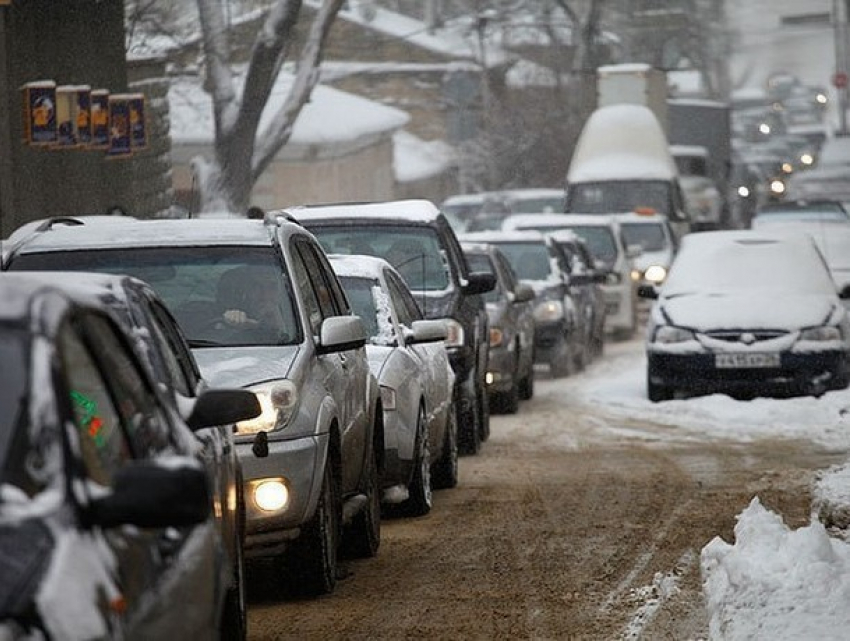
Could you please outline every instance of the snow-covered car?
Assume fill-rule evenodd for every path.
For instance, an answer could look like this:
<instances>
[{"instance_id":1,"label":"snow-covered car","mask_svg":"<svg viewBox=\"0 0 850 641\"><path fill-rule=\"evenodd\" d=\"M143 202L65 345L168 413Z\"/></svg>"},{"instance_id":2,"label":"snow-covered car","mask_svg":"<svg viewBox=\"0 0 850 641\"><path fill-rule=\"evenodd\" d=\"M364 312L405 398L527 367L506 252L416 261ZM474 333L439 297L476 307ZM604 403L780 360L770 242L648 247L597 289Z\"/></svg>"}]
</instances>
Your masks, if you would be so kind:
<instances>
[{"instance_id":1,"label":"snow-covered car","mask_svg":"<svg viewBox=\"0 0 850 641\"><path fill-rule=\"evenodd\" d=\"M489 409L485 387L485 376L488 356L487 315L480 295L494 287L493 274L470 273L456 235L445 216L429 200L408 200L365 203L347 203L293 207L285 211L314 234L328 254L363 254L384 258L396 268L413 293L425 319L445 319L448 332L446 343L455 378L453 394L459 434L460 453L471 455L479 451L481 442L489 437Z\"/></svg>"},{"instance_id":2,"label":"snow-covered car","mask_svg":"<svg viewBox=\"0 0 850 641\"><path fill-rule=\"evenodd\" d=\"M452 390L454 378L444 341L447 335L445 322L438 319L424 319L409 289L397 271L387 262L376 257L331 255L331 261L355 313L363 319L369 337L366 349L370 367L379 384L383 401L385 460L382 479L383 499L385 504L398 504L407 515L420 516L428 513L432 505L432 485L435 489L455 487L458 480L458 457L456 416L452 404Z\"/></svg>"},{"instance_id":3,"label":"snow-covered car","mask_svg":"<svg viewBox=\"0 0 850 641\"><path fill-rule=\"evenodd\" d=\"M665 283L660 287L641 285L640 294L655 300L647 328L647 391L650 401L670 400L678 393L727 393L738 396L801 394L819 395L828 390L846 388L850 379L850 317L841 300L850 297L850 288L844 287L839 294L814 240L804 234L775 231L744 230L703 232L685 237Z\"/></svg>"},{"instance_id":4,"label":"snow-covered car","mask_svg":"<svg viewBox=\"0 0 850 641\"><path fill-rule=\"evenodd\" d=\"M633 265L643 253L640 245L626 245L618 219L621 214L612 215L590 214L525 214L512 216L506 219L503 225L503 230L535 230L546 233L558 230L571 230L585 240L597 263L606 269L608 273L602 285L606 306L605 332L622 339L632 337L638 326L638 302L636 280L632 277Z\"/></svg>"},{"instance_id":5,"label":"snow-covered car","mask_svg":"<svg viewBox=\"0 0 850 641\"><path fill-rule=\"evenodd\" d=\"M256 396L244 390L203 390L179 411L140 355L138 337L130 335L112 307L102 302L102 286L72 275L17 273L0 275L0 409L0 639L49 639L244 638L245 629L234 630L225 594L232 584L231 563L215 522L218 503L214 483L200 458L199 430L255 417L260 411Z\"/></svg>"},{"instance_id":6,"label":"snow-covered car","mask_svg":"<svg viewBox=\"0 0 850 641\"><path fill-rule=\"evenodd\" d=\"M625 246L639 246L642 252L632 260L633 278L641 283L659 285L665 279L676 253L678 242L666 216L657 213L651 214L631 213L618 215L617 218Z\"/></svg>"},{"instance_id":7,"label":"snow-covered car","mask_svg":"<svg viewBox=\"0 0 850 641\"><path fill-rule=\"evenodd\" d=\"M842 202L837 200L815 199L798 199L775 203L767 204L759 208L750 224L751 229L765 229L780 226L794 225L801 229L814 233L823 232L828 233L835 225L842 226L850 226L850 215Z\"/></svg>"},{"instance_id":8,"label":"snow-covered car","mask_svg":"<svg viewBox=\"0 0 850 641\"><path fill-rule=\"evenodd\" d=\"M489 337L490 345L486 380L491 410L513 413L518 410L520 400L528 400L533 396L534 384L534 336L535 326L533 312L534 289L526 283L519 281L511 264L499 248L486 243L462 243L462 248L472 271L493 273L497 279L496 287L484 295L489 323Z\"/></svg>"},{"instance_id":9,"label":"snow-covered car","mask_svg":"<svg viewBox=\"0 0 850 641\"><path fill-rule=\"evenodd\" d=\"M502 251L519 279L529 284L534 289L534 333L535 337L534 362L548 365L551 376L564 376L583 369L589 358L590 349L585 340L585 333L580 325L582 319L578 316L575 302L569 288L567 261L562 251L548 236L536 231L495 231L461 234L462 242L491 244Z\"/></svg>"},{"instance_id":10,"label":"snow-covered car","mask_svg":"<svg viewBox=\"0 0 850 641\"><path fill-rule=\"evenodd\" d=\"M245 556L284 560L288 569L280 574L281 582L306 595L332 592L337 579L337 554L342 543L355 556L374 556L380 543L380 468L383 458L383 418L377 382L369 370L365 349L366 334L361 320L353 314L324 252L314 237L301 226L277 216L255 221L233 216L203 219L114 221L109 224L51 224L16 245L7 258L7 268L93 271L129 274L148 282L171 310L187 338L205 379L213 386L240 387L255 391L263 408L262 416L238 424L234 440L243 471L246 520Z\"/></svg>"}]
</instances>

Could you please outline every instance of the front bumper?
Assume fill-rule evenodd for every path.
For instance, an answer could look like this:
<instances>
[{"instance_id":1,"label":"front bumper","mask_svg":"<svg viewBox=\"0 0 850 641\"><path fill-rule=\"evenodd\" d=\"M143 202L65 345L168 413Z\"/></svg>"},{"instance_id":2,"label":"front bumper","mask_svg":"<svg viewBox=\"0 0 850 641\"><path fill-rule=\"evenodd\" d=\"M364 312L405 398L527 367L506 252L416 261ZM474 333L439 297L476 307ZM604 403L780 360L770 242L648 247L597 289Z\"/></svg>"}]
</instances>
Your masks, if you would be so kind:
<instances>
[{"instance_id":1,"label":"front bumper","mask_svg":"<svg viewBox=\"0 0 850 641\"><path fill-rule=\"evenodd\" d=\"M758 367L724 368L716 367L715 353L679 354L648 352L648 381L655 385L697 394L716 393L776 395L819 394L825 391L845 387L850 373L850 354L839 350L802 353L781 352L779 367Z\"/></svg>"},{"instance_id":2,"label":"front bumper","mask_svg":"<svg viewBox=\"0 0 850 641\"><path fill-rule=\"evenodd\" d=\"M633 330L635 324L636 296L633 296L633 285L630 281L616 285L603 285L603 293L605 304L605 327L607 331Z\"/></svg>"},{"instance_id":3,"label":"front bumper","mask_svg":"<svg viewBox=\"0 0 850 641\"><path fill-rule=\"evenodd\" d=\"M567 339L567 331L564 319L558 321L547 323L543 323L539 322L535 323L534 352L534 363L549 363L551 355L558 351Z\"/></svg>"},{"instance_id":4,"label":"front bumper","mask_svg":"<svg viewBox=\"0 0 850 641\"><path fill-rule=\"evenodd\" d=\"M329 435L324 434L290 440L268 440L268 457L259 458L253 454L251 442L239 442L236 446L243 473L246 521L245 551L248 558L275 555L283 551L285 544L299 535L301 526L305 524L313 514L321 487L322 475L317 473L321 468L323 461L320 455L328 451ZM289 503L282 511L273 513L262 511L254 504L253 495L254 481L266 478L284 478L289 494Z\"/></svg>"}]
</instances>

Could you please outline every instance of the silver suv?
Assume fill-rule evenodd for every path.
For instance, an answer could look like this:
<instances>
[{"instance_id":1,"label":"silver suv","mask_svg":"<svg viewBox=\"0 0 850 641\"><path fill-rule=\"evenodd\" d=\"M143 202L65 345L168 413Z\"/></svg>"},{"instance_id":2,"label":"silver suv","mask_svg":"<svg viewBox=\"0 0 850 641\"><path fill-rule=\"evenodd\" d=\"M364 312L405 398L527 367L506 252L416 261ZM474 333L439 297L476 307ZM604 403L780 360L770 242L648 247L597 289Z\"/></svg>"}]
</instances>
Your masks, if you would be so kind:
<instances>
[{"instance_id":1,"label":"silver suv","mask_svg":"<svg viewBox=\"0 0 850 641\"><path fill-rule=\"evenodd\" d=\"M382 413L377 382L370 372L365 353L366 334L361 320L353 314L327 258L312 234L299 225L277 216L266 221L241 219L160 220L92 221L48 221L27 237L19 238L6 257L5 269L78 270L128 273L150 283L179 321L205 378L214 386L245 387L257 393L264 411L259 418L237 424L236 446L243 469L246 518L246 557L281 557L288 562L280 579L303 594L329 593L335 587L340 542L355 556L374 556L380 543L380 509L379 478L384 453Z\"/></svg>"}]
</instances>

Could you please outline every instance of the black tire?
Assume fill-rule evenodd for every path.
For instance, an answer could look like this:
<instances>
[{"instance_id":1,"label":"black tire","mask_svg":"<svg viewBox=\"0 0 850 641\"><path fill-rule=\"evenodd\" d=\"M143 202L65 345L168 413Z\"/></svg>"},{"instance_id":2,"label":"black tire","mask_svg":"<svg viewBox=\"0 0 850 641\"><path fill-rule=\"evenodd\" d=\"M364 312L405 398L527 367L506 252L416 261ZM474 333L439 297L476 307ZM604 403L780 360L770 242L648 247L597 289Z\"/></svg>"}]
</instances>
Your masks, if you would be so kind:
<instances>
[{"instance_id":1,"label":"black tire","mask_svg":"<svg viewBox=\"0 0 850 641\"><path fill-rule=\"evenodd\" d=\"M530 400L534 394L534 371L533 362L529 366L525 376L521 379L519 387L519 396L521 400Z\"/></svg>"},{"instance_id":2,"label":"black tire","mask_svg":"<svg viewBox=\"0 0 850 641\"><path fill-rule=\"evenodd\" d=\"M380 544L381 534L381 499L379 473L377 459L377 455L373 444L369 449L364 477L363 490L367 500L363 508L356 514L347 528L344 537L344 545L347 555L356 558L367 558L376 556Z\"/></svg>"},{"instance_id":3,"label":"black tire","mask_svg":"<svg viewBox=\"0 0 850 641\"><path fill-rule=\"evenodd\" d=\"M674 396L674 392L671 387L655 384L650 381L647 381L647 385L648 399L652 402L656 402L672 400Z\"/></svg>"},{"instance_id":4,"label":"black tire","mask_svg":"<svg viewBox=\"0 0 850 641\"><path fill-rule=\"evenodd\" d=\"M428 427L426 423L424 408L420 407L417 419L417 432L415 447L415 457L413 475L408 489L409 497L402 505L403 512L409 516L422 516L428 514L431 510L433 502L431 472L430 449L430 441Z\"/></svg>"},{"instance_id":5,"label":"black tire","mask_svg":"<svg viewBox=\"0 0 850 641\"><path fill-rule=\"evenodd\" d=\"M462 455L474 455L479 452L481 443L480 439L481 431L478 420L479 412L474 408L467 412L457 411L458 437L459 453Z\"/></svg>"},{"instance_id":6,"label":"black tire","mask_svg":"<svg viewBox=\"0 0 850 641\"><path fill-rule=\"evenodd\" d=\"M478 413L479 417L478 422L480 430L480 442L482 443L488 440L490 436L490 399L483 380L479 388L478 397L479 404L478 407Z\"/></svg>"},{"instance_id":7,"label":"black tire","mask_svg":"<svg viewBox=\"0 0 850 641\"><path fill-rule=\"evenodd\" d=\"M494 410L500 413L507 414L514 414L518 411L520 398L519 389L519 385L517 382L509 391L496 394L493 398L493 402Z\"/></svg>"},{"instance_id":8,"label":"black tire","mask_svg":"<svg viewBox=\"0 0 850 641\"><path fill-rule=\"evenodd\" d=\"M440 459L432 466L432 487L436 489L449 489L457 486L459 477L458 466L459 449L458 444L457 419L455 410L453 406L449 409L443 449Z\"/></svg>"},{"instance_id":9,"label":"black tire","mask_svg":"<svg viewBox=\"0 0 850 641\"><path fill-rule=\"evenodd\" d=\"M286 553L287 562L283 577L295 593L304 596L315 596L331 593L335 588L337 577L341 513L337 481L330 468L331 463L329 459L324 470L321 495L315 513L300 535Z\"/></svg>"}]
</instances>

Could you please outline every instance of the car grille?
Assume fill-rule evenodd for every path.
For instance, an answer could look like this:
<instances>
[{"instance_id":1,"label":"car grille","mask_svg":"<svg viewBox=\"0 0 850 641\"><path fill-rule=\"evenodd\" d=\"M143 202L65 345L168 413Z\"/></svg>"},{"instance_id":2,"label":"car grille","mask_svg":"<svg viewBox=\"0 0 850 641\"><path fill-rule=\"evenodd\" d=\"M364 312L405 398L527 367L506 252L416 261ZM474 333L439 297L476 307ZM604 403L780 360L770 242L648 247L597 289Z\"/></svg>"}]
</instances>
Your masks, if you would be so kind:
<instances>
[{"instance_id":1,"label":"car grille","mask_svg":"<svg viewBox=\"0 0 850 641\"><path fill-rule=\"evenodd\" d=\"M775 339L786 335L790 332L783 330L758 330L754 331L732 330L720 330L707 332L706 335L713 339L729 342L741 342L747 344Z\"/></svg>"}]
</instances>

